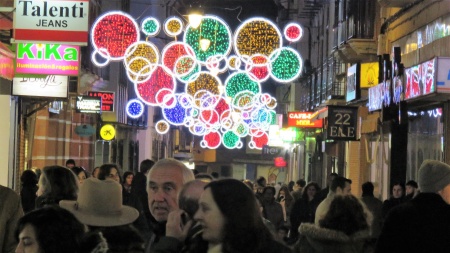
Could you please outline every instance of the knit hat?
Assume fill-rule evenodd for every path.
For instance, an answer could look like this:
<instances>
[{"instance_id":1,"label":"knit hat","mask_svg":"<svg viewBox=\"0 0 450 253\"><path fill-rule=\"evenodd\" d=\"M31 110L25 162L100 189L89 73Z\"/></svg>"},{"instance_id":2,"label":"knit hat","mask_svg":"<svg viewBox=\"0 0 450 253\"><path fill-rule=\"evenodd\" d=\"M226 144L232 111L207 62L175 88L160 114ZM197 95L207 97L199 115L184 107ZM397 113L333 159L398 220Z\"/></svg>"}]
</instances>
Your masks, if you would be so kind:
<instances>
[{"instance_id":1,"label":"knit hat","mask_svg":"<svg viewBox=\"0 0 450 253\"><path fill-rule=\"evenodd\" d=\"M450 166L447 164L439 161L433 160L425 160L422 164L419 170L418 182L420 191L423 192L431 192L436 193L441 190L450 183Z\"/></svg>"}]
</instances>

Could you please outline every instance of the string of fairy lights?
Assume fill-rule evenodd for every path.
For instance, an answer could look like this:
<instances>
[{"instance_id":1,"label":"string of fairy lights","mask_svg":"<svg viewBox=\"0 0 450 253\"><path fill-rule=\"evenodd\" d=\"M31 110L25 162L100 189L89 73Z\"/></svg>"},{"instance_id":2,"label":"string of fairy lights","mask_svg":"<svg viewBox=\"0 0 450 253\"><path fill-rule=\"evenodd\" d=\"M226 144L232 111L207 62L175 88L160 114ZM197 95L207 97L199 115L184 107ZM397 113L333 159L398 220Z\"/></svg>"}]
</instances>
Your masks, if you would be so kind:
<instances>
[{"instance_id":1,"label":"string of fairy lights","mask_svg":"<svg viewBox=\"0 0 450 253\"><path fill-rule=\"evenodd\" d=\"M137 98L129 101L126 106L127 115L132 118L138 118L142 116L146 106L160 107L164 118L155 124L156 131L161 134L167 133L171 126L184 126L194 135L201 136L200 147L214 149L222 145L228 149L243 148L242 138L251 137L247 147L254 149L260 149L268 143L268 130L270 125L275 123L277 101L272 95L261 92L261 85L270 78L280 83L290 82L300 75L302 68L302 59L297 51L288 46L283 46L283 38L290 43L296 42L302 37L302 27L294 22L285 26L283 32L273 23L265 18L257 17L243 21L233 34L226 22L216 16L210 15L203 16L198 28L185 23L179 17L170 17L162 23L154 17L147 17L138 25L134 18L120 11L114 11L103 14L94 22L91 32L91 39L94 49L90 60L99 67L107 66L111 61L122 61L129 79L133 83ZM156 36L162 31L174 39L160 51L148 38ZM147 37L143 42L140 38L141 32ZM177 85L183 85L184 89L177 89Z\"/></svg>"}]
</instances>

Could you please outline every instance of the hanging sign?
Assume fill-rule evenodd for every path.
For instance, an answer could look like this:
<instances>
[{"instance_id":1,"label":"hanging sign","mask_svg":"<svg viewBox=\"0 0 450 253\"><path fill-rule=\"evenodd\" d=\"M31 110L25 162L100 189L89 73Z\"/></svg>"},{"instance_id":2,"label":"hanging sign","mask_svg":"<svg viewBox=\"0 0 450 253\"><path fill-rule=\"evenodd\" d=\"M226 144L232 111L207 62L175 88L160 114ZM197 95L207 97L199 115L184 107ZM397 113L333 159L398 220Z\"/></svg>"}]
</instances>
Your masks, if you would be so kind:
<instances>
[{"instance_id":1,"label":"hanging sign","mask_svg":"<svg viewBox=\"0 0 450 253\"><path fill-rule=\"evenodd\" d=\"M100 129L100 133L99 134L102 139L108 141L113 140L115 138L116 132L114 126L113 126L109 124L105 124L107 125L103 125Z\"/></svg>"},{"instance_id":2,"label":"hanging sign","mask_svg":"<svg viewBox=\"0 0 450 253\"><path fill-rule=\"evenodd\" d=\"M54 44L17 43L16 64L16 73L29 74L40 74L63 75L78 76L80 55L79 46L73 46Z\"/></svg>"},{"instance_id":3,"label":"hanging sign","mask_svg":"<svg viewBox=\"0 0 450 253\"><path fill-rule=\"evenodd\" d=\"M327 139L347 141L357 140L357 123L358 109L357 107L337 106L328 106L328 118L327 135Z\"/></svg>"},{"instance_id":4,"label":"hanging sign","mask_svg":"<svg viewBox=\"0 0 450 253\"><path fill-rule=\"evenodd\" d=\"M76 98L76 102L75 111L78 113L101 113L101 98L96 97L82 96L77 96Z\"/></svg>"},{"instance_id":5,"label":"hanging sign","mask_svg":"<svg viewBox=\"0 0 450 253\"><path fill-rule=\"evenodd\" d=\"M288 112L288 126L291 127L315 128L321 128L323 125L323 119L319 119L315 120L311 119L313 114L313 112Z\"/></svg>"},{"instance_id":6,"label":"hanging sign","mask_svg":"<svg viewBox=\"0 0 450 253\"><path fill-rule=\"evenodd\" d=\"M13 80L12 95L17 96L24 96L45 97L49 97L66 98L68 91L68 76L48 75L50 76L28 77L14 77Z\"/></svg>"},{"instance_id":7,"label":"hanging sign","mask_svg":"<svg viewBox=\"0 0 450 253\"><path fill-rule=\"evenodd\" d=\"M22 41L65 42L68 44L79 43L77 44L87 45L88 37L89 0L70 0L72 1L62 0L59 1L55 0L15 0L14 23L14 40L18 42Z\"/></svg>"},{"instance_id":8,"label":"hanging sign","mask_svg":"<svg viewBox=\"0 0 450 253\"><path fill-rule=\"evenodd\" d=\"M114 92L93 91L92 91L89 91L88 94L89 97L97 97L101 98L101 102L102 106L101 108L103 112L107 111L108 112L113 112L114 110Z\"/></svg>"}]
</instances>

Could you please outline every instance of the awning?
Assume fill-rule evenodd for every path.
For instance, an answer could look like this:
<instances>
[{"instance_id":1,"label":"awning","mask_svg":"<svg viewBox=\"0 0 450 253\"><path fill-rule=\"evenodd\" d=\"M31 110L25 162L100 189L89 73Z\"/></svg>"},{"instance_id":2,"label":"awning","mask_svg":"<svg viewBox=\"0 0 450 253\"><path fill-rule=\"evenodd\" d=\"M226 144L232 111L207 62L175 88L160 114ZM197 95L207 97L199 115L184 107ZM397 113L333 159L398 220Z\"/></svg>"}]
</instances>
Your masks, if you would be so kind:
<instances>
[{"instance_id":1,"label":"awning","mask_svg":"<svg viewBox=\"0 0 450 253\"><path fill-rule=\"evenodd\" d=\"M311 115L311 120L315 120L322 119L328 117L328 107L324 107L326 108L323 108L317 111Z\"/></svg>"},{"instance_id":2,"label":"awning","mask_svg":"<svg viewBox=\"0 0 450 253\"><path fill-rule=\"evenodd\" d=\"M1 41L0 44L0 54L2 54L8 57L13 59L14 57L15 59L15 55L14 52L11 51L8 46L4 44Z\"/></svg>"}]
</instances>

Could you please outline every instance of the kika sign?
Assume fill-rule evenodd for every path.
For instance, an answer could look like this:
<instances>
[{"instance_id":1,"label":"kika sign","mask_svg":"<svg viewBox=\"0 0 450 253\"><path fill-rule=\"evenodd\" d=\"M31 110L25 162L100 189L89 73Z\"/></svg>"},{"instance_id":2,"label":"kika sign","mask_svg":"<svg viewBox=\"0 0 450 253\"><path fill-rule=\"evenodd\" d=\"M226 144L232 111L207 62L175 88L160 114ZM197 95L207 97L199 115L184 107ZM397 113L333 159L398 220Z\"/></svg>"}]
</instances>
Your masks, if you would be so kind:
<instances>
[{"instance_id":1,"label":"kika sign","mask_svg":"<svg viewBox=\"0 0 450 253\"><path fill-rule=\"evenodd\" d=\"M85 0L74 0L69 1L61 0L59 1L55 0L15 0L14 25L14 38L16 42L23 41L39 41L75 43L86 45L88 40L88 21L89 1Z\"/></svg>"},{"instance_id":2,"label":"kika sign","mask_svg":"<svg viewBox=\"0 0 450 253\"><path fill-rule=\"evenodd\" d=\"M313 112L288 112L288 126L291 127L315 128L321 128L323 125L323 120L321 119L314 120L310 118L312 118Z\"/></svg>"},{"instance_id":3,"label":"kika sign","mask_svg":"<svg viewBox=\"0 0 450 253\"><path fill-rule=\"evenodd\" d=\"M80 54L79 50L79 46L73 46L54 44L49 44L17 43L16 66L16 73L27 74L38 74L61 75L65 75L78 76L79 66L79 58Z\"/></svg>"}]
</instances>

